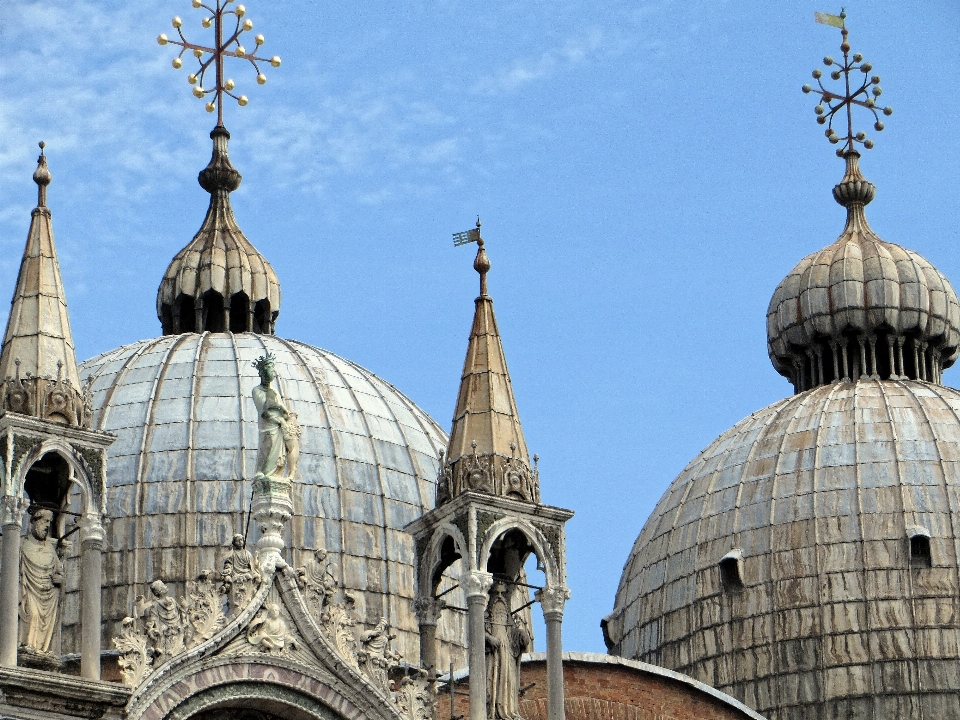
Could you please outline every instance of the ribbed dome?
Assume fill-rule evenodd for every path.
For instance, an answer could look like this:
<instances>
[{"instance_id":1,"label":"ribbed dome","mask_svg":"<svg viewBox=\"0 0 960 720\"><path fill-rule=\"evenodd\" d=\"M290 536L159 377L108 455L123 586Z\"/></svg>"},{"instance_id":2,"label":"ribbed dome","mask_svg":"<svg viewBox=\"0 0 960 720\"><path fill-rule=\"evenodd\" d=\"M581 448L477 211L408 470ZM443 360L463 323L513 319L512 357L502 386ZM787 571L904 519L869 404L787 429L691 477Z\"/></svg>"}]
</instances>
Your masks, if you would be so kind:
<instances>
[{"instance_id":1,"label":"ribbed dome","mask_svg":"<svg viewBox=\"0 0 960 720\"><path fill-rule=\"evenodd\" d=\"M925 382L868 380L820 387L776 403L741 421L700 453L670 485L636 541L621 578L613 614L604 621L611 653L680 671L732 695L771 719L855 718L892 720L960 716L960 569L960 391Z\"/></svg>"},{"instance_id":2,"label":"ribbed dome","mask_svg":"<svg viewBox=\"0 0 960 720\"><path fill-rule=\"evenodd\" d=\"M847 154L847 174L834 189L834 198L848 210L847 226L834 244L803 259L776 288L767 313L768 351L776 370L793 382L797 392L843 378L910 378L939 382L942 369L951 366L957 358L960 341L960 302L948 280L920 255L879 238L867 223L863 207L873 199L875 187L861 176L856 152Z\"/></svg>"},{"instance_id":3,"label":"ribbed dome","mask_svg":"<svg viewBox=\"0 0 960 720\"><path fill-rule=\"evenodd\" d=\"M240 174L230 163L227 145L230 135L224 127L219 126L211 132L214 148L210 164L199 174L198 183L212 195L204 222L192 241L175 256L166 270L157 294L157 312L165 335L205 331L219 332L229 330L236 332L251 331L272 334L281 303L280 284L272 266L245 236L237 223L230 204L229 193L237 189L242 179Z\"/></svg>"},{"instance_id":4,"label":"ribbed dome","mask_svg":"<svg viewBox=\"0 0 960 720\"><path fill-rule=\"evenodd\" d=\"M251 392L260 379L251 362L268 351L275 356L279 389L302 426L300 480L293 487L294 514L288 528L286 558L295 568L306 564L313 549L324 546L340 566L344 586L356 595L358 615L372 625L383 615L398 633L398 649L412 662L419 656L419 644L414 609L414 545L402 528L434 506L439 453L446 443L445 434L428 416L391 385L353 363L303 343L250 333L186 333L127 345L82 364L81 378L92 377L95 403L94 427L118 435L108 454L107 536L104 545L104 647L109 647L116 623L131 612L136 595L144 595L148 581L161 578L183 593L183 583L205 568L217 568L234 533L244 531L258 446L258 420ZM444 612L438 632L444 643L440 658L446 667L450 644L461 647L463 635L459 615ZM75 646L77 593L68 594L64 639L65 653ZM250 545L257 540L251 523Z\"/></svg>"}]
</instances>

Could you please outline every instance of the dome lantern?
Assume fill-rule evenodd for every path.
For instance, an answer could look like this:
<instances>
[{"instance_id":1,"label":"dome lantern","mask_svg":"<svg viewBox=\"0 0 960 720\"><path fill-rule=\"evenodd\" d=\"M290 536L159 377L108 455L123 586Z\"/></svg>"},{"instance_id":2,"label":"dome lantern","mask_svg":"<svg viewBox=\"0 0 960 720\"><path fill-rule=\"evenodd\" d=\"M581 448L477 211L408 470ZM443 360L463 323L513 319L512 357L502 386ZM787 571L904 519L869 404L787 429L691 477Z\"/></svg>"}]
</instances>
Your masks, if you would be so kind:
<instances>
[{"instance_id":1,"label":"dome lantern","mask_svg":"<svg viewBox=\"0 0 960 720\"><path fill-rule=\"evenodd\" d=\"M851 109L855 104L872 112L876 132L885 128L877 113L892 115L891 107L878 108L876 100L881 95L880 78L858 52L851 55L847 32L841 15L834 24L842 29L843 63L824 58L834 80L845 79L844 95L829 91L822 85L822 70L812 72L820 89L805 85L802 91L822 96L815 109L818 124L827 126L825 134L847 165L845 175L833 190L834 199L847 210L846 226L836 242L800 261L775 290L767 312L768 354L777 371L789 379L798 393L824 384L865 379L910 379L940 383L942 371L956 361L960 344L960 301L948 280L931 264L915 252L881 239L867 223L864 207L874 199L877 188L860 174L858 144L870 150L874 142L853 129ZM846 117L846 135L840 138L833 126L835 117ZM855 81L851 73L863 73L863 81Z\"/></svg>"},{"instance_id":2,"label":"dome lantern","mask_svg":"<svg viewBox=\"0 0 960 720\"><path fill-rule=\"evenodd\" d=\"M168 267L158 291L157 312L165 335L187 332L251 332L273 334L281 299L280 285L273 268L245 236L235 219L228 195L239 187L242 176L231 164L228 154L229 131L219 124L211 133L213 152L209 165L198 175L198 182L210 195L210 203L204 222L192 241L177 254Z\"/></svg>"}]
</instances>

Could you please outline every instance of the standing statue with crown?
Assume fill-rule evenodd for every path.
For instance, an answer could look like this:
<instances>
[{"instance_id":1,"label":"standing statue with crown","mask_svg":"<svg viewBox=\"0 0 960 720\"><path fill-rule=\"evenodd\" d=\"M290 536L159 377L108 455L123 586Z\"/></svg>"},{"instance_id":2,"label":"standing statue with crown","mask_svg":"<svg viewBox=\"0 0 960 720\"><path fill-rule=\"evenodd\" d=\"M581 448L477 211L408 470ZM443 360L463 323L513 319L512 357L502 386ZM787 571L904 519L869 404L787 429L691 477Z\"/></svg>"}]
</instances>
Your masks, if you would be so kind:
<instances>
[{"instance_id":1,"label":"standing statue with crown","mask_svg":"<svg viewBox=\"0 0 960 720\"><path fill-rule=\"evenodd\" d=\"M297 422L297 414L288 411L280 394L271 384L277 377L274 363L275 359L270 353L259 358L254 364L260 375L261 383L255 387L252 394L258 412L259 422L259 442L256 477L270 478L283 477L291 479L296 475L299 458L299 439L301 430Z\"/></svg>"}]
</instances>

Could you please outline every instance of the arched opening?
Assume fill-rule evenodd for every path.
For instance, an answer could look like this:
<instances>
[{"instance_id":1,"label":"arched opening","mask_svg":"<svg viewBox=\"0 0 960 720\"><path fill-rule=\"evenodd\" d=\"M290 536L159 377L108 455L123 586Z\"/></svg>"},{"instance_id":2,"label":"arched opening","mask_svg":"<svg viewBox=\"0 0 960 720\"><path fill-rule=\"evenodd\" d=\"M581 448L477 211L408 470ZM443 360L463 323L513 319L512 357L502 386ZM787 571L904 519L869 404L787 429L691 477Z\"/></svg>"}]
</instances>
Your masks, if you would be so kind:
<instances>
[{"instance_id":1,"label":"arched opening","mask_svg":"<svg viewBox=\"0 0 960 720\"><path fill-rule=\"evenodd\" d=\"M249 311L249 297L243 292L239 292L231 295L230 310L230 325L229 330L233 333L239 333L248 331Z\"/></svg>"},{"instance_id":2,"label":"arched opening","mask_svg":"<svg viewBox=\"0 0 960 720\"><path fill-rule=\"evenodd\" d=\"M929 531L925 528L918 526L913 526L908 528L909 545L910 555L910 566L914 568L928 568L932 567L932 558L930 536Z\"/></svg>"},{"instance_id":3,"label":"arched opening","mask_svg":"<svg viewBox=\"0 0 960 720\"><path fill-rule=\"evenodd\" d=\"M742 555L739 550L733 550L722 558L718 564L721 586L724 592L732 593L741 592L744 588L744 582L742 574Z\"/></svg>"},{"instance_id":4,"label":"arched opening","mask_svg":"<svg viewBox=\"0 0 960 720\"><path fill-rule=\"evenodd\" d=\"M203 294L203 315L204 325L203 330L213 333L220 333L225 331L224 323L225 317L223 296L214 290L210 290Z\"/></svg>"},{"instance_id":5,"label":"arched opening","mask_svg":"<svg viewBox=\"0 0 960 720\"><path fill-rule=\"evenodd\" d=\"M270 304L268 300L260 300L255 304L254 313L253 332L264 334L272 334L272 321Z\"/></svg>"},{"instance_id":6,"label":"arched opening","mask_svg":"<svg viewBox=\"0 0 960 720\"><path fill-rule=\"evenodd\" d=\"M535 601L531 597L532 591L542 588L543 584L530 583L527 568L528 564L536 577L542 574L543 567L526 535L520 529L510 529L504 533L492 544L486 570L493 575L493 585L490 591L491 602L499 601L504 602L516 627L527 634L529 641L528 651L533 651L535 634L545 638L542 628L539 632L535 632L533 615L531 607Z\"/></svg>"},{"instance_id":7,"label":"arched opening","mask_svg":"<svg viewBox=\"0 0 960 720\"><path fill-rule=\"evenodd\" d=\"M196 323L195 302L193 297L182 293L177 299L176 315L179 319L179 333L192 333L197 332Z\"/></svg>"},{"instance_id":8,"label":"arched opening","mask_svg":"<svg viewBox=\"0 0 960 720\"><path fill-rule=\"evenodd\" d=\"M167 335L174 334L173 323L173 308L168 304L163 304L161 307L161 316L162 334Z\"/></svg>"},{"instance_id":9,"label":"arched opening","mask_svg":"<svg viewBox=\"0 0 960 720\"><path fill-rule=\"evenodd\" d=\"M57 452L48 452L35 462L27 471L24 483L24 489L30 499L32 506L45 508L57 513L63 508L70 488L70 469L68 464Z\"/></svg>"}]
</instances>

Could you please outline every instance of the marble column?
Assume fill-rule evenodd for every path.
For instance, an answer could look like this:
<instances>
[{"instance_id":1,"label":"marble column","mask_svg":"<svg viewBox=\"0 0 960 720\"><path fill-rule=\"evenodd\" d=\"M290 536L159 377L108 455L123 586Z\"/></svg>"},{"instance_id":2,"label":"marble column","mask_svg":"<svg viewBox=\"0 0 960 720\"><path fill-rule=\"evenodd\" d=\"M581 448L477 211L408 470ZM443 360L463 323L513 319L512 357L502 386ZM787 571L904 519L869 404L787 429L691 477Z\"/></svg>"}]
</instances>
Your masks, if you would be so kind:
<instances>
[{"instance_id":1,"label":"marble column","mask_svg":"<svg viewBox=\"0 0 960 720\"><path fill-rule=\"evenodd\" d=\"M20 564L22 517L26 507L26 500L15 496L5 496L0 499L0 523L3 531L0 561L0 667L15 667L17 663L19 592L19 568Z\"/></svg>"},{"instance_id":2,"label":"marble column","mask_svg":"<svg viewBox=\"0 0 960 720\"><path fill-rule=\"evenodd\" d=\"M469 692L469 720L487 720L486 699L485 614L489 591L493 583L493 577L491 573L476 571L468 571L460 580L466 596L468 609Z\"/></svg>"},{"instance_id":3,"label":"marble column","mask_svg":"<svg viewBox=\"0 0 960 720\"><path fill-rule=\"evenodd\" d=\"M416 599L415 607L420 633L420 666L428 670L431 674L431 678L435 677L438 670L436 635L436 630L441 611L444 606L443 600L432 597L421 596Z\"/></svg>"},{"instance_id":4,"label":"marble column","mask_svg":"<svg viewBox=\"0 0 960 720\"><path fill-rule=\"evenodd\" d=\"M547 630L546 649L547 697L547 720L565 720L564 700L564 688L562 658L562 638L561 629L564 606L566 601L570 596L570 590L560 585L559 587L547 587L537 592L535 598L541 605Z\"/></svg>"},{"instance_id":5,"label":"marble column","mask_svg":"<svg viewBox=\"0 0 960 720\"><path fill-rule=\"evenodd\" d=\"M82 552L81 559L81 677L89 679L99 680L101 675L101 627L102 617L101 606L102 550L104 535L104 529L99 516L95 514L85 514L81 521L80 535Z\"/></svg>"}]
</instances>

